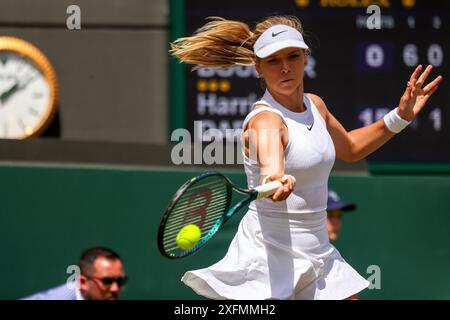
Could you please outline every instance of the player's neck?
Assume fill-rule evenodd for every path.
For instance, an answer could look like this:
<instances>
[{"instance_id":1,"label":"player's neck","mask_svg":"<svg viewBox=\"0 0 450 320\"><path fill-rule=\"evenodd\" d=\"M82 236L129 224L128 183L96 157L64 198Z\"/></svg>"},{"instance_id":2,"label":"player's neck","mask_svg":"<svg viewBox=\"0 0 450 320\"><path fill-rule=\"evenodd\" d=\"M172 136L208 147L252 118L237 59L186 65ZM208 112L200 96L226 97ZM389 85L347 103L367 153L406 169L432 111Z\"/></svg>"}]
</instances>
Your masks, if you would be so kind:
<instances>
[{"instance_id":1,"label":"player's neck","mask_svg":"<svg viewBox=\"0 0 450 320\"><path fill-rule=\"evenodd\" d=\"M303 100L304 96L303 85L301 84L292 94L288 96L286 95L278 94L275 92L270 92L274 99L284 107L289 110L293 112L304 112L306 109L304 105Z\"/></svg>"}]
</instances>

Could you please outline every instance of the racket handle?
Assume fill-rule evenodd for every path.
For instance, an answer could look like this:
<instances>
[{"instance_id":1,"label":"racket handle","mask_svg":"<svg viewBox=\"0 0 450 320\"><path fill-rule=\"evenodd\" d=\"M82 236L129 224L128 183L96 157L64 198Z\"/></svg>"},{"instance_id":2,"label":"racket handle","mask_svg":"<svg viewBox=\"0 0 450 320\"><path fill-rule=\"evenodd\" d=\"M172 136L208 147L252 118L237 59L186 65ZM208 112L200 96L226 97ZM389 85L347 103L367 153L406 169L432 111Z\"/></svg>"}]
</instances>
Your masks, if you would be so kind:
<instances>
[{"instance_id":1,"label":"racket handle","mask_svg":"<svg viewBox=\"0 0 450 320\"><path fill-rule=\"evenodd\" d=\"M273 194L274 194L277 189L282 186L281 182L277 180L255 187L254 190L258 191L257 199L265 198L269 197ZM286 174L283 178L287 178Z\"/></svg>"},{"instance_id":2,"label":"racket handle","mask_svg":"<svg viewBox=\"0 0 450 320\"><path fill-rule=\"evenodd\" d=\"M255 187L255 189L258 193L257 198L258 199L270 197L278 188L282 186L282 183L277 180L268 183Z\"/></svg>"}]
</instances>

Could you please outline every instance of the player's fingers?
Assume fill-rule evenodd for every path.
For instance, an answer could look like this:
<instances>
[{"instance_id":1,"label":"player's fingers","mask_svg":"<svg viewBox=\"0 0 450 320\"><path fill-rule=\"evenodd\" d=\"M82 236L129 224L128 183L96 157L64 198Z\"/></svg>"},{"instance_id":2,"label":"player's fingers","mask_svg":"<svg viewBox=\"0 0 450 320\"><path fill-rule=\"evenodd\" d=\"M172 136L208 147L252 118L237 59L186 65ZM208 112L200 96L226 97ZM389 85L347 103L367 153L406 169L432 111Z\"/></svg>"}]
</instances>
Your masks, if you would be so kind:
<instances>
[{"instance_id":1,"label":"player's fingers","mask_svg":"<svg viewBox=\"0 0 450 320\"><path fill-rule=\"evenodd\" d=\"M411 98L415 101L416 98L417 100L417 96L421 94L423 91L420 86L416 85L415 86L413 85L411 92Z\"/></svg>"},{"instance_id":2,"label":"player's fingers","mask_svg":"<svg viewBox=\"0 0 450 320\"><path fill-rule=\"evenodd\" d=\"M272 196L272 200L275 201L280 201L280 197L283 192L283 186L282 186L278 188Z\"/></svg>"},{"instance_id":3,"label":"player's fingers","mask_svg":"<svg viewBox=\"0 0 450 320\"><path fill-rule=\"evenodd\" d=\"M284 182L284 192L289 193L290 191L290 185L289 178L287 175L286 178Z\"/></svg>"},{"instance_id":4,"label":"player's fingers","mask_svg":"<svg viewBox=\"0 0 450 320\"><path fill-rule=\"evenodd\" d=\"M277 201L282 201L286 199L288 194L286 191L285 186L283 186L282 192L281 190L279 197L278 195Z\"/></svg>"},{"instance_id":5,"label":"player's fingers","mask_svg":"<svg viewBox=\"0 0 450 320\"><path fill-rule=\"evenodd\" d=\"M437 85L431 89L426 95L425 93L424 100L423 102L425 103L434 93L439 87L439 85Z\"/></svg>"},{"instance_id":6,"label":"player's fingers","mask_svg":"<svg viewBox=\"0 0 450 320\"><path fill-rule=\"evenodd\" d=\"M285 198L286 200L293 191L295 187L295 178L293 176L289 175L288 174L287 187L288 187L287 191L285 195Z\"/></svg>"},{"instance_id":7,"label":"player's fingers","mask_svg":"<svg viewBox=\"0 0 450 320\"><path fill-rule=\"evenodd\" d=\"M289 198L290 193L292 192L289 182L287 182L285 188L284 198L285 200L288 196Z\"/></svg>"},{"instance_id":8,"label":"player's fingers","mask_svg":"<svg viewBox=\"0 0 450 320\"><path fill-rule=\"evenodd\" d=\"M442 76L438 76L431 82L423 88L425 94L426 94L440 84L443 79L443 77Z\"/></svg>"},{"instance_id":9,"label":"player's fingers","mask_svg":"<svg viewBox=\"0 0 450 320\"><path fill-rule=\"evenodd\" d=\"M289 192L292 192L294 189L294 181L293 181L291 176L289 176L288 179Z\"/></svg>"},{"instance_id":10,"label":"player's fingers","mask_svg":"<svg viewBox=\"0 0 450 320\"><path fill-rule=\"evenodd\" d=\"M285 199L286 197L287 191L288 193L287 187L286 180L283 180L282 185L277 191L276 193L278 193L275 198L276 198L276 201L281 201Z\"/></svg>"},{"instance_id":11,"label":"player's fingers","mask_svg":"<svg viewBox=\"0 0 450 320\"><path fill-rule=\"evenodd\" d=\"M284 175L282 179L280 179L283 184L283 190L279 198L279 201L285 200L290 194L292 192L291 188L291 184L290 180L291 180L288 175Z\"/></svg>"},{"instance_id":12,"label":"player's fingers","mask_svg":"<svg viewBox=\"0 0 450 320\"><path fill-rule=\"evenodd\" d=\"M432 70L433 67L430 65L429 64L423 73L422 73L416 82L416 86L422 87L426 79Z\"/></svg>"},{"instance_id":13,"label":"player's fingers","mask_svg":"<svg viewBox=\"0 0 450 320\"><path fill-rule=\"evenodd\" d=\"M282 186L275 191L271 198L274 201L282 201L286 199L292 192L295 186L295 179L293 176L289 175L285 175L280 178L280 177L276 175L272 175L268 180L277 180L281 182Z\"/></svg>"},{"instance_id":14,"label":"player's fingers","mask_svg":"<svg viewBox=\"0 0 450 320\"><path fill-rule=\"evenodd\" d=\"M295 189L295 186L296 182L294 177L292 176L289 177L290 184L290 188L291 192Z\"/></svg>"},{"instance_id":15,"label":"player's fingers","mask_svg":"<svg viewBox=\"0 0 450 320\"><path fill-rule=\"evenodd\" d=\"M295 185L295 178L293 176L289 175L285 175L286 179L287 192L290 194L293 190Z\"/></svg>"},{"instance_id":16,"label":"player's fingers","mask_svg":"<svg viewBox=\"0 0 450 320\"><path fill-rule=\"evenodd\" d=\"M409 81L413 82L412 81L414 80L414 83L416 81L420 73L420 72L422 69L423 68L422 65L418 65L414 71L413 72L411 76Z\"/></svg>"},{"instance_id":17,"label":"player's fingers","mask_svg":"<svg viewBox=\"0 0 450 320\"><path fill-rule=\"evenodd\" d=\"M412 94L413 87L411 83L412 82L408 82L405 91L400 100L400 102L399 106L402 110L402 108L406 108L411 98Z\"/></svg>"}]
</instances>

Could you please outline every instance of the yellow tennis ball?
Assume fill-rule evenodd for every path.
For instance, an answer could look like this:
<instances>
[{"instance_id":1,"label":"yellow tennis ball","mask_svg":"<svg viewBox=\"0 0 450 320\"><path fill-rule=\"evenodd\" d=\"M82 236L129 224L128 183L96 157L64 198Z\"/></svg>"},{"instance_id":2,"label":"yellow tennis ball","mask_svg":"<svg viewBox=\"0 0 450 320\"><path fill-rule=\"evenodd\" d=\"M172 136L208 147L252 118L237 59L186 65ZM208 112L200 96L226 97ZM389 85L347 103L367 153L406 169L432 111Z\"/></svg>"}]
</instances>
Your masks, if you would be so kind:
<instances>
[{"instance_id":1,"label":"yellow tennis ball","mask_svg":"<svg viewBox=\"0 0 450 320\"><path fill-rule=\"evenodd\" d=\"M187 225L181 229L176 238L176 242L179 247L183 250L187 250L191 249L197 244L201 237L201 231L200 229L197 225L193 224L189 224L191 225Z\"/></svg>"}]
</instances>

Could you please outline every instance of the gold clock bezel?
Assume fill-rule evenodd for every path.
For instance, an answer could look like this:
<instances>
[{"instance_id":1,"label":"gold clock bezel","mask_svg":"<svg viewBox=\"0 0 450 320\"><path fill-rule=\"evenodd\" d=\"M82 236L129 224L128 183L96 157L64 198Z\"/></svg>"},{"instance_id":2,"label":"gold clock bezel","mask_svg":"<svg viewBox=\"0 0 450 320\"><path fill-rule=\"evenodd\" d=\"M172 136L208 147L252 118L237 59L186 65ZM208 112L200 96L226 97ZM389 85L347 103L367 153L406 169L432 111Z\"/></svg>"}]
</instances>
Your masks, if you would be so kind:
<instances>
[{"instance_id":1,"label":"gold clock bezel","mask_svg":"<svg viewBox=\"0 0 450 320\"><path fill-rule=\"evenodd\" d=\"M28 59L34 64L36 68L40 70L49 85L50 89L49 103L46 107L46 113L38 124L33 127L31 132L27 133L22 137L12 138L15 139L24 139L37 136L44 132L48 127L53 119L56 112L59 95L58 83L55 71L50 62L42 51L29 42L20 38L5 36L0 36L0 51L8 51L19 54L21 56Z\"/></svg>"}]
</instances>

